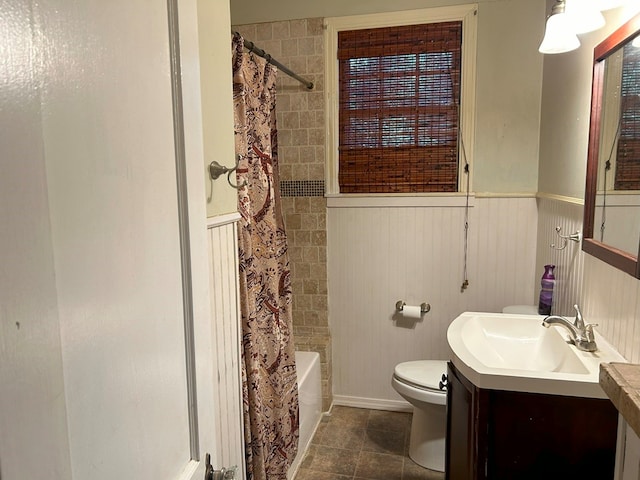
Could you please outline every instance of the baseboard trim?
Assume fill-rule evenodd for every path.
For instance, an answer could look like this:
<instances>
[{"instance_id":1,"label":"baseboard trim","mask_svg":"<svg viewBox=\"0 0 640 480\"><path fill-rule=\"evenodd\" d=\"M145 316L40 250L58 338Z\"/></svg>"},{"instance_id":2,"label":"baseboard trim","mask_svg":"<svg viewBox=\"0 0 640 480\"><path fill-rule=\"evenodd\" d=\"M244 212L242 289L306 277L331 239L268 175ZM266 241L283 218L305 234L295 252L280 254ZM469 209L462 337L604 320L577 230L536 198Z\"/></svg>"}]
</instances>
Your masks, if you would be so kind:
<instances>
[{"instance_id":1,"label":"baseboard trim","mask_svg":"<svg viewBox=\"0 0 640 480\"><path fill-rule=\"evenodd\" d=\"M381 399L377 399L362 397L358 397L339 395L334 395L332 407L335 406L344 406L377 410L395 411L402 412L412 412L413 408L412 405L405 401L401 401Z\"/></svg>"}]
</instances>

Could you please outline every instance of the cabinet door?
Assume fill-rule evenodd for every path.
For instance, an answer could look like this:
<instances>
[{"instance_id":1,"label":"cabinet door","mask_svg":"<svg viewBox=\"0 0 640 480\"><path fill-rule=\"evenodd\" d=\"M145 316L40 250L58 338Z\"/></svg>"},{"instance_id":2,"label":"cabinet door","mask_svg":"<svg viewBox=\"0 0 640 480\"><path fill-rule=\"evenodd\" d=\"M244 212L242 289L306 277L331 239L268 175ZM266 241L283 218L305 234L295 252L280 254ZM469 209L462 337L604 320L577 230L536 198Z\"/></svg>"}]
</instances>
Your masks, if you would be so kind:
<instances>
[{"instance_id":1,"label":"cabinet door","mask_svg":"<svg viewBox=\"0 0 640 480\"><path fill-rule=\"evenodd\" d=\"M450 361L448 367L447 404L447 429L446 452L446 480L469 480L473 478L473 467L474 463L473 454L474 450L473 445L473 392L463 384L453 365Z\"/></svg>"}]
</instances>

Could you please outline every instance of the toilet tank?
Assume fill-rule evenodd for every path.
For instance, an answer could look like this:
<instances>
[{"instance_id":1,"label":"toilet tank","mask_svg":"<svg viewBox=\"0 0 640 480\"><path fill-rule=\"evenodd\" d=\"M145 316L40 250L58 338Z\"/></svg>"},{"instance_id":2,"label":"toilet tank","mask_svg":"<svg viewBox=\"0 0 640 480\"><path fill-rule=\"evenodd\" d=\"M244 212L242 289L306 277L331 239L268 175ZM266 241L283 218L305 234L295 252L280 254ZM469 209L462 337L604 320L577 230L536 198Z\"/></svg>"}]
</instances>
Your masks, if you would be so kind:
<instances>
[{"instance_id":1,"label":"toilet tank","mask_svg":"<svg viewBox=\"0 0 640 480\"><path fill-rule=\"evenodd\" d=\"M511 306L506 306L502 309L502 313L519 314L538 315L538 307L534 305L509 305Z\"/></svg>"}]
</instances>

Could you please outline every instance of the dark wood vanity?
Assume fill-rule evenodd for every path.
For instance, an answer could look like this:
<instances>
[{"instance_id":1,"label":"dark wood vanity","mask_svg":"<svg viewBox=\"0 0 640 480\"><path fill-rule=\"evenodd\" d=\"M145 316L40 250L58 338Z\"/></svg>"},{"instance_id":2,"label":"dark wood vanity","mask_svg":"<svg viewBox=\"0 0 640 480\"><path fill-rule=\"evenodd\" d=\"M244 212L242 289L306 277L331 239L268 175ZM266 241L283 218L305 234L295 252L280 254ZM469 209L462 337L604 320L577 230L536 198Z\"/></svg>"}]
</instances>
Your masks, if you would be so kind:
<instances>
[{"instance_id":1,"label":"dark wood vanity","mask_svg":"<svg viewBox=\"0 0 640 480\"><path fill-rule=\"evenodd\" d=\"M618 412L608 399L600 399L482 389L473 384L458 371L453 363L449 361L448 368L446 467L446 480L604 480L613 479L614 471Z\"/></svg>"}]
</instances>

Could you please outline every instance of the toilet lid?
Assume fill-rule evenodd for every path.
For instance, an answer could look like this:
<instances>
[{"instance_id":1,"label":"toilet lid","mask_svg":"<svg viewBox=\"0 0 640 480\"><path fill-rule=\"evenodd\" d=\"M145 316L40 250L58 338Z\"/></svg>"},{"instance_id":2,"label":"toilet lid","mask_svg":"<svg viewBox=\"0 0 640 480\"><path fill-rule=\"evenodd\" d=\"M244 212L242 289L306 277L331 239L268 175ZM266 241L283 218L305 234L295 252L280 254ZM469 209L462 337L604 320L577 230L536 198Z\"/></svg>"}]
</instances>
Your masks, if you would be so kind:
<instances>
[{"instance_id":1,"label":"toilet lid","mask_svg":"<svg viewBox=\"0 0 640 480\"><path fill-rule=\"evenodd\" d=\"M396 377L407 382L421 387L440 391L439 383L442 379L443 374L447 374L447 362L436 360L420 360L418 361L411 361L398 364L395 368L394 372Z\"/></svg>"}]
</instances>

